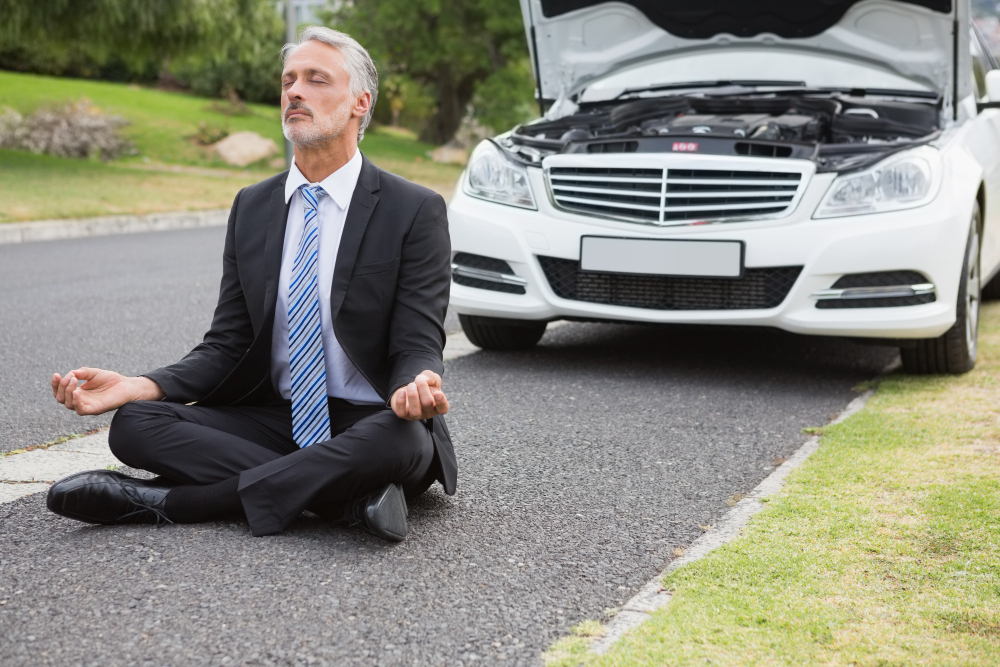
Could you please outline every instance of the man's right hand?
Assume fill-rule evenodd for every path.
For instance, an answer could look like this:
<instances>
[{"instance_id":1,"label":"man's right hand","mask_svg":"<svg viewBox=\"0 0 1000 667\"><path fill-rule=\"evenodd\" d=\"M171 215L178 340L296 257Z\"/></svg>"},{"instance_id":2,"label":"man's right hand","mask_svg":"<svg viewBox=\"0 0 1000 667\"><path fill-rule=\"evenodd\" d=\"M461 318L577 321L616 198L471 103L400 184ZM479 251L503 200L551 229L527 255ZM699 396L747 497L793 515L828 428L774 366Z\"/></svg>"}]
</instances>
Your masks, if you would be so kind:
<instances>
[{"instance_id":1,"label":"man's right hand","mask_svg":"<svg viewBox=\"0 0 1000 667\"><path fill-rule=\"evenodd\" d=\"M64 377L57 373L53 375L51 382L53 394L57 401L80 415L98 415L118 408L128 402L138 400L161 400L165 394L156 382L144 377L126 377L112 371L83 367L70 372Z\"/></svg>"}]
</instances>

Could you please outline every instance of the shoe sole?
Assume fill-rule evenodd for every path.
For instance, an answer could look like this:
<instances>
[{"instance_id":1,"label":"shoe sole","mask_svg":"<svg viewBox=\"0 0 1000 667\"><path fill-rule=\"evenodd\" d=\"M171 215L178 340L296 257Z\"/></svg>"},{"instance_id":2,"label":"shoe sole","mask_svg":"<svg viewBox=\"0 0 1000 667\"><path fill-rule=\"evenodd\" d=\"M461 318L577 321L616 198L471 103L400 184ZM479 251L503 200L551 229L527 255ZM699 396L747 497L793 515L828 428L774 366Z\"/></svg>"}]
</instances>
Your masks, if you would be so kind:
<instances>
[{"instance_id":1,"label":"shoe sole","mask_svg":"<svg viewBox=\"0 0 1000 667\"><path fill-rule=\"evenodd\" d=\"M365 511L367 528L374 534L387 540L395 542L403 541L406 537L408 531L407 518L408 510L404 494L400 484L389 484L383 490L376 501L369 504Z\"/></svg>"}]
</instances>

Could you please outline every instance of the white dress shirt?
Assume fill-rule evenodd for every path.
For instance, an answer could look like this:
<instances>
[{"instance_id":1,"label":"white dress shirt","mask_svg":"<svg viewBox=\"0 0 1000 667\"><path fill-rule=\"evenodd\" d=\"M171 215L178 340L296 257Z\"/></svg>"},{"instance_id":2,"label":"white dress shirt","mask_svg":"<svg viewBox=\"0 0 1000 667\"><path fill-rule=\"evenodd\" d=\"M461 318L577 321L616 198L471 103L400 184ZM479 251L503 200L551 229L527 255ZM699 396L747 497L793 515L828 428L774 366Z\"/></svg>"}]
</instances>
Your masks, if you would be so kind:
<instances>
[{"instance_id":1,"label":"white dress shirt","mask_svg":"<svg viewBox=\"0 0 1000 667\"><path fill-rule=\"evenodd\" d=\"M377 392L348 358L333 332L330 301L333 275L347 212L360 174L363 159L359 150L345 165L318 184L328 194L318 199L319 231L319 252L318 271L320 310L328 395L357 403L384 404ZM295 254L298 248L305 223L303 197L299 190L300 186L310 184L293 162L286 181L285 194L286 203L290 202L284 239L272 340L271 372L275 390L282 398L291 399L291 384L289 362L288 313L287 301Z\"/></svg>"}]
</instances>

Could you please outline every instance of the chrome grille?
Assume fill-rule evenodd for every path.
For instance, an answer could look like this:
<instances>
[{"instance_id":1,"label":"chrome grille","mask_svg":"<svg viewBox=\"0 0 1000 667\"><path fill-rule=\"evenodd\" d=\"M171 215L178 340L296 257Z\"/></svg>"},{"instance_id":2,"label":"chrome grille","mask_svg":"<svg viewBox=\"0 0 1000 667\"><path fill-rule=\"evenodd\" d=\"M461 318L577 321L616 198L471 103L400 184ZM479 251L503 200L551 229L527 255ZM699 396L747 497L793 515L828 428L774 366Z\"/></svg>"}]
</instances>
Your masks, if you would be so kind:
<instances>
[{"instance_id":1,"label":"chrome grille","mask_svg":"<svg viewBox=\"0 0 1000 667\"><path fill-rule=\"evenodd\" d=\"M666 225L705 221L719 221L777 216L791 210L804 183L803 174L796 172L696 169L601 168L556 166L545 170L553 200L562 209L586 215L657 225Z\"/></svg>"}]
</instances>

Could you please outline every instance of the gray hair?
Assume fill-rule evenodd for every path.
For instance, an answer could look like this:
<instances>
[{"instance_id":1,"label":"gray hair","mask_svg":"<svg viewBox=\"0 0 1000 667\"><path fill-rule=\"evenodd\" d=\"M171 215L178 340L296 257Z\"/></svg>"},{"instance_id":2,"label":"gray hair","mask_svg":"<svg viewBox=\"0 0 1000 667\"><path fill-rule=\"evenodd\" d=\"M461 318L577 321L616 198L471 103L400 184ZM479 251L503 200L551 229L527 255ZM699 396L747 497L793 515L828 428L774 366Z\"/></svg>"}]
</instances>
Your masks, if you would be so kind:
<instances>
[{"instance_id":1,"label":"gray hair","mask_svg":"<svg viewBox=\"0 0 1000 667\"><path fill-rule=\"evenodd\" d=\"M371 104L366 114L361 118L358 137L359 142L363 139L364 133L372 118L378 91L378 76L376 68L367 50L354 39L345 33L330 28L319 26L309 26L300 31L297 43L289 43L284 45L280 53L283 65L291 53L299 46L308 41L315 40L329 45L337 49L344 57L345 69L349 76L349 88L352 95L357 97L366 90L371 96Z\"/></svg>"}]
</instances>

